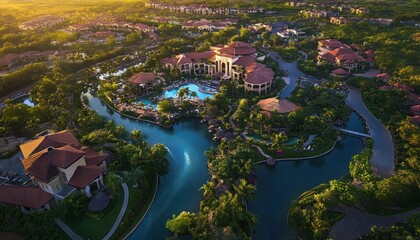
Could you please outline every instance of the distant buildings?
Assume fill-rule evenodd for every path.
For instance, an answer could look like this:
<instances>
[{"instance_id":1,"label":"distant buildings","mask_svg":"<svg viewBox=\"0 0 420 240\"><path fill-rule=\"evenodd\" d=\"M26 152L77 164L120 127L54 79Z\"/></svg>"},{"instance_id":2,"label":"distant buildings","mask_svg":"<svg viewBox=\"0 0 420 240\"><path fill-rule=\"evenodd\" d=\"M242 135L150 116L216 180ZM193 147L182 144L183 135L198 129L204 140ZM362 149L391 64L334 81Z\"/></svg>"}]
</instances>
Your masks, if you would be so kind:
<instances>
[{"instance_id":1,"label":"distant buildings","mask_svg":"<svg viewBox=\"0 0 420 240\"><path fill-rule=\"evenodd\" d=\"M351 18L337 17L330 17L330 23L339 25L351 23L363 22L367 22L373 24L384 25L389 26L393 21L392 19L378 18L365 18L355 17Z\"/></svg>"},{"instance_id":2,"label":"distant buildings","mask_svg":"<svg viewBox=\"0 0 420 240\"><path fill-rule=\"evenodd\" d=\"M244 85L245 91L252 91L260 93L266 92L271 88L274 76L274 72L263 64L256 62L256 49L247 43L241 42L234 42L226 45L211 47L212 51L184 53L172 58L166 58L161 61L165 68L172 69L178 69L182 74L206 75L213 76L223 80L231 80L235 81L240 79L244 79Z\"/></svg>"},{"instance_id":3,"label":"distant buildings","mask_svg":"<svg viewBox=\"0 0 420 240\"><path fill-rule=\"evenodd\" d=\"M330 39L326 40L322 40L318 41L318 65L322 62L327 62L342 68L346 69L350 72L362 67L362 63L366 63L366 60L356 52L352 50L350 46L346 45L335 39Z\"/></svg>"},{"instance_id":4,"label":"distant buildings","mask_svg":"<svg viewBox=\"0 0 420 240\"><path fill-rule=\"evenodd\" d=\"M299 14L306 18L321 18L329 16L327 15L329 14L325 11L312 9L313 10L301 10Z\"/></svg>"},{"instance_id":5,"label":"distant buildings","mask_svg":"<svg viewBox=\"0 0 420 240\"><path fill-rule=\"evenodd\" d=\"M224 29L228 27L237 23L237 19L228 19L216 21L211 21L204 19L200 19L202 20L194 20L188 21L182 25L183 30L184 29L191 29L195 28L199 30L206 30L210 31Z\"/></svg>"},{"instance_id":6,"label":"distant buildings","mask_svg":"<svg viewBox=\"0 0 420 240\"><path fill-rule=\"evenodd\" d=\"M19 28L23 30L35 30L44 28L48 28L59 24L65 21L65 19L57 16L44 16L26 22L20 25Z\"/></svg>"},{"instance_id":7,"label":"distant buildings","mask_svg":"<svg viewBox=\"0 0 420 240\"><path fill-rule=\"evenodd\" d=\"M149 8L164 10L168 10L172 12L175 12L187 14L210 15L226 15L244 13L255 13L262 12L265 10L262 8L213 8L208 5L204 4L192 4L187 6L183 5L173 5L161 3L146 2L145 6Z\"/></svg>"},{"instance_id":8,"label":"distant buildings","mask_svg":"<svg viewBox=\"0 0 420 240\"><path fill-rule=\"evenodd\" d=\"M77 31L75 32L83 31L92 30L90 29L102 27L111 30L126 30L144 32L148 33L149 32L154 32L156 29L156 27L151 27L144 24L138 23L121 22L109 21L97 20L95 19L83 24L73 25L68 28L71 31Z\"/></svg>"},{"instance_id":9,"label":"distant buildings","mask_svg":"<svg viewBox=\"0 0 420 240\"><path fill-rule=\"evenodd\" d=\"M275 33L286 30L288 27L288 23L284 22L273 22L265 24L261 23L257 23L249 26L249 29L253 30L258 31L261 29L265 29L268 32Z\"/></svg>"}]
</instances>

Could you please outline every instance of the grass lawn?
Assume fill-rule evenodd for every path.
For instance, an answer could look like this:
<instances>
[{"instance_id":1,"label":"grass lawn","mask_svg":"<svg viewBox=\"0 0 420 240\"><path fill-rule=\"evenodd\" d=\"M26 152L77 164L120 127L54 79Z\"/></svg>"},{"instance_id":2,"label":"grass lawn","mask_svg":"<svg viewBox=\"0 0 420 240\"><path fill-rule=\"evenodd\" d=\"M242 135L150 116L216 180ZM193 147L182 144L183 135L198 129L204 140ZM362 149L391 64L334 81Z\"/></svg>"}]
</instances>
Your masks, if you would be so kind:
<instances>
[{"instance_id":1,"label":"grass lawn","mask_svg":"<svg viewBox=\"0 0 420 240\"><path fill-rule=\"evenodd\" d=\"M106 214L101 219L97 220L85 214L85 216L81 219L79 219L68 224L71 229L76 233L82 237L86 239L92 239L90 240L98 239L102 239L109 231L112 227L121 209L123 202L123 197L124 195L122 187L118 193L118 198L115 203L110 202L110 208ZM107 209L103 210L107 212Z\"/></svg>"},{"instance_id":2,"label":"grass lawn","mask_svg":"<svg viewBox=\"0 0 420 240\"><path fill-rule=\"evenodd\" d=\"M324 153L332 148L334 144L334 141L332 141L327 144L316 150L312 151L308 151L296 152L292 150L286 150L284 154L285 155L280 156L274 151L270 150L268 146L266 145L260 145L260 146L267 154L271 156L275 159L297 158L302 158L316 156L320 155Z\"/></svg>"},{"instance_id":3,"label":"grass lawn","mask_svg":"<svg viewBox=\"0 0 420 240\"><path fill-rule=\"evenodd\" d=\"M134 216L129 216L130 212L135 208L137 204L139 204L140 197L138 194L134 194L136 190L132 186L128 185L130 194L129 195L129 200L126 212L121 222L119 227L125 222L129 222L128 226L126 226L125 230L121 233L117 230L111 238L112 239L120 239L128 234L132 229L136 227L138 223L142 218L145 214L149 207L152 202L158 182L157 181L156 174L152 179L148 179L151 183L150 191L148 192L147 196L143 202L140 210L136 212Z\"/></svg>"}]
</instances>

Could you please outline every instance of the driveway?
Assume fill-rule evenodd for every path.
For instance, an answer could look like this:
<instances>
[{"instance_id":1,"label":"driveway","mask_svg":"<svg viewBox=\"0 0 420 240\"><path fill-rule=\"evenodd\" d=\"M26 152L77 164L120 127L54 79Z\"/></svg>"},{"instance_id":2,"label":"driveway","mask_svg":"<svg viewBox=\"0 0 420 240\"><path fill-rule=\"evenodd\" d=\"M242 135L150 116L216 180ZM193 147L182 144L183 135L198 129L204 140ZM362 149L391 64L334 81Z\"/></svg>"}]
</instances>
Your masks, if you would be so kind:
<instances>
[{"instance_id":1,"label":"driveway","mask_svg":"<svg viewBox=\"0 0 420 240\"><path fill-rule=\"evenodd\" d=\"M273 52L269 52L269 56L278 63L279 67L287 73L290 80L286 87L281 91L278 93L279 98L286 98L293 92L297 85L297 79L302 76L305 76L302 72L297 69L297 62L293 62L289 63L284 61L278 54Z\"/></svg>"},{"instance_id":2,"label":"driveway","mask_svg":"<svg viewBox=\"0 0 420 240\"><path fill-rule=\"evenodd\" d=\"M368 110L363 101L361 91L355 88L349 87L350 91L347 98L347 104L359 114L365 120L368 127L371 135L374 141L373 150L373 154L371 160L371 166L375 173L376 172L378 176L383 177L389 177L395 175L394 166L394 146L392 137L390 133L384 125Z\"/></svg>"},{"instance_id":3,"label":"driveway","mask_svg":"<svg viewBox=\"0 0 420 240\"><path fill-rule=\"evenodd\" d=\"M330 229L329 236L334 239L347 240L353 240L357 238L370 232L371 227L375 226L388 227L396 224L396 223L405 221L408 217L415 213L420 212L420 208L414 209L410 211L403 213L394 215L384 216L380 216L374 215L346 206L340 206L334 209L345 214L345 217L340 220Z\"/></svg>"}]
</instances>

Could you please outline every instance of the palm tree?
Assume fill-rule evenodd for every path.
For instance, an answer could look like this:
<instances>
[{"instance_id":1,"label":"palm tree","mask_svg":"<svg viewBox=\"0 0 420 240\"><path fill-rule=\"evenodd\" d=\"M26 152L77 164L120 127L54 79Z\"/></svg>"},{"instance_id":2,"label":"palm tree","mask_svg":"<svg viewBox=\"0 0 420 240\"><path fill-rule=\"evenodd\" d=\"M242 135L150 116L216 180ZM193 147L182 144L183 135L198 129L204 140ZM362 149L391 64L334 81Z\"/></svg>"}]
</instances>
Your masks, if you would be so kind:
<instances>
[{"instance_id":1,"label":"palm tree","mask_svg":"<svg viewBox=\"0 0 420 240\"><path fill-rule=\"evenodd\" d=\"M190 97L193 98L194 98L198 97L197 93L195 91L191 91L190 93Z\"/></svg>"},{"instance_id":2,"label":"palm tree","mask_svg":"<svg viewBox=\"0 0 420 240\"><path fill-rule=\"evenodd\" d=\"M177 94L179 98L181 101L190 94L190 91L188 87L184 88L179 89Z\"/></svg>"},{"instance_id":3,"label":"palm tree","mask_svg":"<svg viewBox=\"0 0 420 240\"><path fill-rule=\"evenodd\" d=\"M138 187L138 182L142 182L143 180L144 175L144 171L139 167L135 167L137 168L133 168L129 171L124 171L124 175L127 180L127 182L132 183L134 188Z\"/></svg>"},{"instance_id":4,"label":"palm tree","mask_svg":"<svg viewBox=\"0 0 420 240\"><path fill-rule=\"evenodd\" d=\"M111 191L113 195L117 195L117 193L121 187L121 179L117 174L113 173L109 173L105 178L105 184Z\"/></svg>"},{"instance_id":5,"label":"palm tree","mask_svg":"<svg viewBox=\"0 0 420 240\"><path fill-rule=\"evenodd\" d=\"M233 187L235 191L238 195L246 200L249 199L253 199L255 196L255 187L250 184L244 179L240 179L238 186L234 185L233 186Z\"/></svg>"},{"instance_id":6,"label":"palm tree","mask_svg":"<svg viewBox=\"0 0 420 240\"><path fill-rule=\"evenodd\" d=\"M142 132L138 129L133 130L130 134L130 137L134 144L137 145L139 144L141 139L142 139Z\"/></svg>"},{"instance_id":7,"label":"palm tree","mask_svg":"<svg viewBox=\"0 0 420 240\"><path fill-rule=\"evenodd\" d=\"M207 182L199 189L203 191L203 196L205 197L210 196L214 196L216 188L215 190L215 183L213 181L209 181Z\"/></svg>"}]
</instances>

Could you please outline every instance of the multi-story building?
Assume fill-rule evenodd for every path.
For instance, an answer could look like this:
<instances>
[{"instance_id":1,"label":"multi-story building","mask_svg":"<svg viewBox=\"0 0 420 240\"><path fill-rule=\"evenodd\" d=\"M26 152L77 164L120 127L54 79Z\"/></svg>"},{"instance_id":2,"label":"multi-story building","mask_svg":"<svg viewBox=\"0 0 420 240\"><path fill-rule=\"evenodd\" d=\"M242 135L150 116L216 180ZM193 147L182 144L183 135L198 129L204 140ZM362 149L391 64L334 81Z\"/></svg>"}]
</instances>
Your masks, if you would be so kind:
<instances>
[{"instance_id":1,"label":"multi-story building","mask_svg":"<svg viewBox=\"0 0 420 240\"><path fill-rule=\"evenodd\" d=\"M65 19L57 16L44 16L26 22L20 25L19 28L23 30L34 30L38 29L47 28L57 25L65 21Z\"/></svg>"},{"instance_id":2,"label":"multi-story building","mask_svg":"<svg viewBox=\"0 0 420 240\"><path fill-rule=\"evenodd\" d=\"M335 39L329 39L327 40L322 40L318 41L318 65L322 62L328 62L342 68L344 68L351 72L352 71L357 69L363 65L361 64L367 61L356 52L352 50L350 46L346 45Z\"/></svg>"},{"instance_id":3,"label":"multi-story building","mask_svg":"<svg viewBox=\"0 0 420 240\"><path fill-rule=\"evenodd\" d=\"M250 44L238 41L225 45L211 47L211 51L201 52L195 52L180 54L173 58L164 58L161 62L167 69L179 69L180 72L184 74L195 75L207 75L216 77L225 80L229 80L236 81L240 79L244 79L244 85L245 91L252 91L260 93L265 92L271 89L274 75L274 72L263 64L256 62L256 49Z\"/></svg>"}]
</instances>

